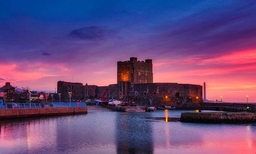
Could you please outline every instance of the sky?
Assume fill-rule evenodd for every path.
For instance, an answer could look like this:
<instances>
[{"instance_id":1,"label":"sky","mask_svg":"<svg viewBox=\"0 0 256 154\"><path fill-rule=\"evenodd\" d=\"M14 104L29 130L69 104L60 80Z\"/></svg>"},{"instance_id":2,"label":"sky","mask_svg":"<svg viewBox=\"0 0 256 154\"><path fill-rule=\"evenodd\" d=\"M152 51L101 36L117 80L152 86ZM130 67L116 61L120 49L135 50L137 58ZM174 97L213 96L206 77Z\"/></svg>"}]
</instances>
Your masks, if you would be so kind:
<instances>
[{"instance_id":1,"label":"sky","mask_svg":"<svg viewBox=\"0 0 256 154\"><path fill-rule=\"evenodd\" d=\"M206 81L207 99L212 100L222 100L228 102L247 102L247 94L249 102L256 102L256 1L252 0L145 0L65 0L39 0L35 1L27 0L0 0L0 86L11 81L11 85L19 88L26 87L31 90L50 91L54 92L57 86L57 81L78 82L85 84L102 86L117 83L117 61L126 61L135 56L141 61L153 59L153 82L187 83L203 85Z\"/></svg>"}]
</instances>

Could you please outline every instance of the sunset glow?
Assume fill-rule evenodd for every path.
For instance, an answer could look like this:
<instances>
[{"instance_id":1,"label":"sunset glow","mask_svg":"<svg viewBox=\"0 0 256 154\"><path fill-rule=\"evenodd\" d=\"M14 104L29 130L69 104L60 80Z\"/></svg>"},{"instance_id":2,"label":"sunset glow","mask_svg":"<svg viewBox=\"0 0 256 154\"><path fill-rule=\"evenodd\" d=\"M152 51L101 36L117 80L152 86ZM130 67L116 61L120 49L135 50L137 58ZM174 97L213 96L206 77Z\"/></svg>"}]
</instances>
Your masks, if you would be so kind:
<instances>
[{"instance_id":1,"label":"sunset glow","mask_svg":"<svg viewBox=\"0 0 256 154\"><path fill-rule=\"evenodd\" d=\"M220 100L220 96L223 96L222 100L228 102L246 102L246 96L250 95L248 102L256 102L256 43L256 31L255 10L256 2L252 1L247 2L237 1L188 1L184 2L176 1L147 1L143 2L117 1L108 2L102 1L93 2L85 1L69 2L55 1L56 5L51 2L24 2L17 0L0 2L0 86L2 86L7 82L16 87L28 87L32 90L55 91L58 80L103 86L117 83L117 61L125 61L132 57L136 57L140 60L153 59L153 82L172 82L196 84L202 85L206 81L207 89L207 100Z\"/></svg>"}]
</instances>

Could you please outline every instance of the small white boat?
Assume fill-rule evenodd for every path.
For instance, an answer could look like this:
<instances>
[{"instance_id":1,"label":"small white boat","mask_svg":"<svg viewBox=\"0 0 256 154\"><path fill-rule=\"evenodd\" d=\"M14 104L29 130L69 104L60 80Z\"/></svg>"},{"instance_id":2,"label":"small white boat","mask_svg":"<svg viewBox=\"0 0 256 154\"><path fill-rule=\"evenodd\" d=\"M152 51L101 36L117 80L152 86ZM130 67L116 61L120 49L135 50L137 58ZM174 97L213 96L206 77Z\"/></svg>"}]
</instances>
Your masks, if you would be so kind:
<instances>
[{"instance_id":1,"label":"small white boat","mask_svg":"<svg viewBox=\"0 0 256 154\"><path fill-rule=\"evenodd\" d=\"M165 109L172 110L177 109L175 107L171 106L165 106Z\"/></svg>"},{"instance_id":2,"label":"small white boat","mask_svg":"<svg viewBox=\"0 0 256 154\"><path fill-rule=\"evenodd\" d=\"M146 112L153 112L157 109L156 108L155 106L148 106L150 107L146 107Z\"/></svg>"},{"instance_id":3,"label":"small white boat","mask_svg":"<svg viewBox=\"0 0 256 154\"><path fill-rule=\"evenodd\" d=\"M161 106L156 108L160 110L165 110L165 109L169 110L173 110L177 109L173 106Z\"/></svg>"},{"instance_id":4,"label":"small white boat","mask_svg":"<svg viewBox=\"0 0 256 154\"><path fill-rule=\"evenodd\" d=\"M115 100L111 100L107 103L110 105L114 105L117 106L123 103L121 102L123 101Z\"/></svg>"}]
</instances>

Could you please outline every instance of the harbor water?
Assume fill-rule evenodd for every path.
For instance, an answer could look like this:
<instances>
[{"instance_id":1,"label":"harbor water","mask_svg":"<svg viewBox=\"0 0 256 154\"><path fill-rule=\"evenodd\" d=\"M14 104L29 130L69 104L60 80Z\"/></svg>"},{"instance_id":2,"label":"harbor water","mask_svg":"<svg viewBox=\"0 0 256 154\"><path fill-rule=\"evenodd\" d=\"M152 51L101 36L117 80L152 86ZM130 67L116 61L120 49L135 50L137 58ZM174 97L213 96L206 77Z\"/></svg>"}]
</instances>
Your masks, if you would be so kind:
<instances>
[{"instance_id":1,"label":"harbor water","mask_svg":"<svg viewBox=\"0 0 256 154\"><path fill-rule=\"evenodd\" d=\"M212 154L220 153L239 154L243 153L250 154L256 154L256 124L210 124L188 123L182 123L176 120L167 121L171 118L179 118L182 111L172 110L167 111L163 110L158 110L154 112L138 113L114 112L104 108L93 106L88 106L88 114L62 116L39 118L17 119L9 120L0 122L0 153L3 154L57 154L61 153L70 154L144 154L149 154L153 153L158 154L182 154L186 153L193 154L203 153Z\"/></svg>"}]
</instances>

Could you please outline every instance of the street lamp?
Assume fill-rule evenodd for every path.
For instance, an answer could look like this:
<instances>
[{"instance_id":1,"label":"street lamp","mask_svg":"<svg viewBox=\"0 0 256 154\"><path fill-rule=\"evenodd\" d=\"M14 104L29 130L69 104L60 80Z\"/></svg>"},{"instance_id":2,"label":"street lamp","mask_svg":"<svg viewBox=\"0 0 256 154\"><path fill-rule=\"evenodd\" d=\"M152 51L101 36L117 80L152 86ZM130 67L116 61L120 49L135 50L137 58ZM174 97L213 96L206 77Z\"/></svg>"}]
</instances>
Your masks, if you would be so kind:
<instances>
[{"instance_id":1,"label":"street lamp","mask_svg":"<svg viewBox=\"0 0 256 154\"><path fill-rule=\"evenodd\" d=\"M52 104L53 102L53 94L51 94Z\"/></svg>"},{"instance_id":2,"label":"street lamp","mask_svg":"<svg viewBox=\"0 0 256 154\"><path fill-rule=\"evenodd\" d=\"M72 92L68 92L69 96L70 104L71 102L71 100Z\"/></svg>"},{"instance_id":3,"label":"street lamp","mask_svg":"<svg viewBox=\"0 0 256 154\"><path fill-rule=\"evenodd\" d=\"M247 96L247 111L249 109L248 100L249 96L247 94L246 98Z\"/></svg>"},{"instance_id":4,"label":"street lamp","mask_svg":"<svg viewBox=\"0 0 256 154\"><path fill-rule=\"evenodd\" d=\"M58 93L59 98L59 102L61 102L61 93Z\"/></svg>"},{"instance_id":5,"label":"street lamp","mask_svg":"<svg viewBox=\"0 0 256 154\"><path fill-rule=\"evenodd\" d=\"M29 97L30 109L31 107L31 91L29 89L28 94L29 92Z\"/></svg>"},{"instance_id":6,"label":"street lamp","mask_svg":"<svg viewBox=\"0 0 256 154\"><path fill-rule=\"evenodd\" d=\"M222 96L220 96L221 101L222 103Z\"/></svg>"},{"instance_id":7,"label":"street lamp","mask_svg":"<svg viewBox=\"0 0 256 154\"><path fill-rule=\"evenodd\" d=\"M197 103L199 98L197 95L196 98Z\"/></svg>"}]
</instances>

